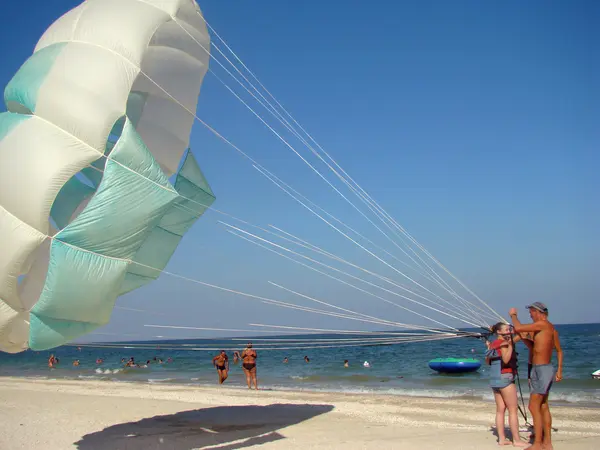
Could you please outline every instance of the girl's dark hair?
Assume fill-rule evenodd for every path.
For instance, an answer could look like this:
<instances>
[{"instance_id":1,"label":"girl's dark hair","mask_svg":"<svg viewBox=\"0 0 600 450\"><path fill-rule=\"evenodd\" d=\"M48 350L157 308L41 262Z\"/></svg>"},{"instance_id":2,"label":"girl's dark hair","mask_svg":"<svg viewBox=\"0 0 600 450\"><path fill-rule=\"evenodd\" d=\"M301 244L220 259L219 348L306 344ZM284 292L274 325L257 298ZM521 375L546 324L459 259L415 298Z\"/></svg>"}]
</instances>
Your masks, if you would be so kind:
<instances>
[{"instance_id":1,"label":"girl's dark hair","mask_svg":"<svg viewBox=\"0 0 600 450\"><path fill-rule=\"evenodd\" d=\"M503 322L499 322L492 326L491 330L492 334L497 334L500 328L506 324Z\"/></svg>"}]
</instances>

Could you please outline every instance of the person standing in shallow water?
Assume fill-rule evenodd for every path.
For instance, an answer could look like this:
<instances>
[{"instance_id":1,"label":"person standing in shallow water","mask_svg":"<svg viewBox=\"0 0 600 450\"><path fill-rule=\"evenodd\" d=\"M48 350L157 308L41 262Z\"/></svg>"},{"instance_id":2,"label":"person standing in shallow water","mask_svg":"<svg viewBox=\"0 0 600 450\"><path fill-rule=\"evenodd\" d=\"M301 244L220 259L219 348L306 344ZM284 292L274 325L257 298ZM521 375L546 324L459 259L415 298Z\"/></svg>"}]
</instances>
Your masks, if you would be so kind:
<instances>
[{"instance_id":1,"label":"person standing in shallow water","mask_svg":"<svg viewBox=\"0 0 600 450\"><path fill-rule=\"evenodd\" d=\"M498 445L504 446L510 444L505 435L505 415L507 408L509 415L509 425L515 447L527 447L527 443L521 440L519 433L517 392L515 384L515 377L517 369L517 357L511 332L507 324L500 322L493 326L491 330L498 338L491 343L487 342L486 363L490 365L490 386L493 390L496 407L496 427L498 435Z\"/></svg>"},{"instance_id":2,"label":"person standing in shallow water","mask_svg":"<svg viewBox=\"0 0 600 450\"><path fill-rule=\"evenodd\" d=\"M246 377L247 385L250 390L253 383L254 387L257 391L258 390L256 370L256 366L257 352L252 348L252 344L253 343L249 342L246 347L241 354L242 363L242 367L244 371Z\"/></svg>"},{"instance_id":3,"label":"person standing in shallow water","mask_svg":"<svg viewBox=\"0 0 600 450\"><path fill-rule=\"evenodd\" d=\"M223 383L228 377L229 364L228 357L225 351L221 350L220 354L214 357L212 361L217 370L219 378L219 384L223 384Z\"/></svg>"},{"instance_id":4,"label":"person standing in shallow water","mask_svg":"<svg viewBox=\"0 0 600 450\"><path fill-rule=\"evenodd\" d=\"M552 419L548 403L549 392L554 381L560 381L563 373L557 373L551 363L552 355L558 335L552 323L548 322L548 308L542 302L535 302L527 306L533 323L529 324L523 324L519 321L516 308L511 308L509 312L516 333L532 333L533 343L532 351L533 355L531 372L529 409L533 417L534 433L534 442L529 450L553 450L551 439ZM560 368L562 372L562 349L560 355Z\"/></svg>"}]
</instances>

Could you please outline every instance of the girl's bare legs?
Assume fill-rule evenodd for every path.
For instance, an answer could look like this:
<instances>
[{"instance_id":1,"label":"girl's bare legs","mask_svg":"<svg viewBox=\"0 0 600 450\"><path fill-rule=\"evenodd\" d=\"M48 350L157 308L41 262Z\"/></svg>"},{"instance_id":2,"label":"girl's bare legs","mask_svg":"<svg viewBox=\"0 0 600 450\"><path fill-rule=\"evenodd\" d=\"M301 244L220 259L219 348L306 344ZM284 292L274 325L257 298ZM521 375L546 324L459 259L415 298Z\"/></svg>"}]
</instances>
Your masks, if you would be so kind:
<instances>
[{"instance_id":1,"label":"girl's bare legs","mask_svg":"<svg viewBox=\"0 0 600 450\"><path fill-rule=\"evenodd\" d=\"M506 441L505 430L505 416L506 406L502 394L496 390L494 390L494 396L496 404L496 425L498 437L498 445L506 445L510 444Z\"/></svg>"},{"instance_id":2,"label":"girl's bare legs","mask_svg":"<svg viewBox=\"0 0 600 450\"><path fill-rule=\"evenodd\" d=\"M513 445L519 447L527 447L529 444L521 440L519 433L518 412L518 402L516 386L514 383L501 390L501 395L504 403L509 413L509 425L513 439Z\"/></svg>"}]
</instances>

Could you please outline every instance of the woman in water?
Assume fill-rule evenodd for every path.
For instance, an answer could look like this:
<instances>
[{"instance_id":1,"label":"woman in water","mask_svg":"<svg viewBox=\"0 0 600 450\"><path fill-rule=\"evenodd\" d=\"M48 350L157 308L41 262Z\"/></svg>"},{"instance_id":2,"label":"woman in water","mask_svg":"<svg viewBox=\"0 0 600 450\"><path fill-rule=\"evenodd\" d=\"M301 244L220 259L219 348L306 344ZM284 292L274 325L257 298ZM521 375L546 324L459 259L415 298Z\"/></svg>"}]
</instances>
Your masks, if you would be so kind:
<instances>
[{"instance_id":1,"label":"woman in water","mask_svg":"<svg viewBox=\"0 0 600 450\"><path fill-rule=\"evenodd\" d=\"M501 322L492 327L492 333L497 335L497 339L493 343L486 342L488 349L486 353L486 361L490 366L490 385L493 391L496 404L496 423L499 445L509 445L505 435L505 413L508 408L509 414L509 425L512 435L514 447L525 447L530 445L521 440L519 433L517 392L515 384L515 378L517 371L517 355L513 345L517 337L512 338L509 325Z\"/></svg>"},{"instance_id":2,"label":"woman in water","mask_svg":"<svg viewBox=\"0 0 600 450\"><path fill-rule=\"evenodd\" d=\"M256 390L258 390L257 379L257 373L256 365L257 353L252 347L252 343L250 342L240 355L242 360L242 367L246 377L248 388L251 389L251 384L253 383Z\"/></svg>"}]
</instances>

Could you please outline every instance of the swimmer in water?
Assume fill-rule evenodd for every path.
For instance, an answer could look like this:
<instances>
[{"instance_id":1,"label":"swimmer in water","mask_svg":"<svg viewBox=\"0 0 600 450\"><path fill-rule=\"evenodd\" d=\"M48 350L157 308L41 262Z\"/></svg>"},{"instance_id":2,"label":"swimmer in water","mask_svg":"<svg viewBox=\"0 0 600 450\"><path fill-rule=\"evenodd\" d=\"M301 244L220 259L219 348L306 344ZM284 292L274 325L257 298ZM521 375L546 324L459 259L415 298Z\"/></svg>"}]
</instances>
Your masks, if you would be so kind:
<instances>
[{"instance_id":1,"label":"swimmer in water","mask_svg":"<svg viewBox=\"0 0 600 450\"><path fill-rule=\"evenodd\" d=\"M349 367L349 362L348 360L344 360L344 367L347 368Z\"/></svg>"},{"instance_id":2,"label":"swimmer in water","mask_svg":"<svg viewBox=\"0 0 600 450\"><path fill-rule=\"evenodd\" d=\"M223 383L228 377L229 364L228 357L225 351L221 350L220 354L214 357L212 361L213 365L216 367L218 374L219 380L219 384L223 384Z\"/></svg>"},{"instance_id":3,"label":"swimmer in water","mask_svg":"<svg viewBox=\"0 0 600 450\"><path fill-rule=\"evenodd\" d=\"M258 390L257 379L256 370L257 372L256 365L257 353L252 347L252 343L250 342L241 354L241 358L243 362L242 365L245 374L248 388L251 389L252 382L256 390Z\"/></svg>"}]
</instances>

